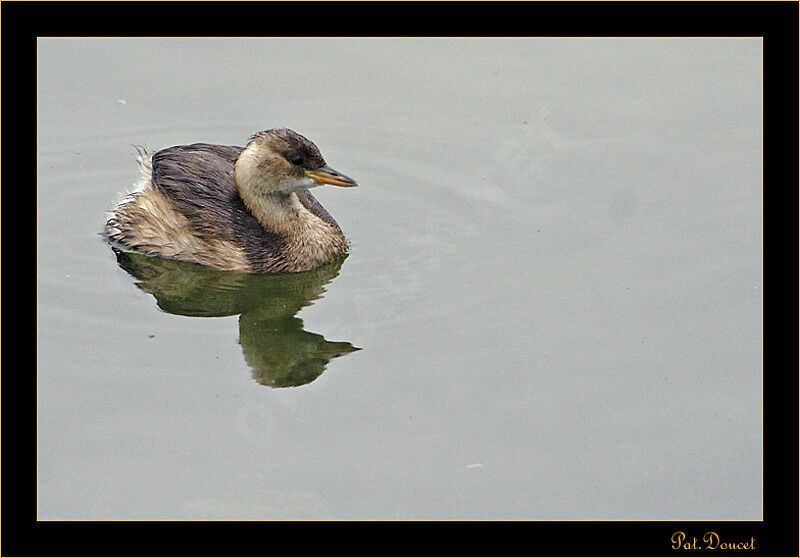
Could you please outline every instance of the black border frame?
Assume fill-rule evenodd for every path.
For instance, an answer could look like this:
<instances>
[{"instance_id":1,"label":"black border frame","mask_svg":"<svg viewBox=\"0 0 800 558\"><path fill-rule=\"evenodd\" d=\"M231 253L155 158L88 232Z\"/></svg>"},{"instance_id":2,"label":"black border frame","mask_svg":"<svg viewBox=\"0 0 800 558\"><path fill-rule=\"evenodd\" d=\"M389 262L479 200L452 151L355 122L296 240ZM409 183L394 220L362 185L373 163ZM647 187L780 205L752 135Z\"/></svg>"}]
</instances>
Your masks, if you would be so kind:
<instances>
[{"instance_id":1,"label":"black border frame","mask_svg":"<svg viewBox=\"0 0 800 558\"><path fill-rule=\"evenodd\" d=\"M1 218L7 274L1 288L7 303L2 338L6 345L2 381L2 556L335 556L339 555L562 556L699 554L703 551L673 551L669 537L679 529L700 539L706 531L716 531L729 540L756 540L756 550L708 553L798 557L798 337L796 328L775 322L785 308L797 311L798 165L798 4L794 2L279 2L254 3L184 2L2 2L2 177L6 195ZM36 326L7 304L11 299L36 298L35 260L35 250L36 88L36 38L40 36L270 36L283 29L285 36L719 36L764 37L764 522L701 521L499 522L300 522L36 522L36 365L20 367L15 355ZM237 8L248 11L245 18L236 18ZM270 21L287 22L280 30Z\"/></svg>"}]
</instances>

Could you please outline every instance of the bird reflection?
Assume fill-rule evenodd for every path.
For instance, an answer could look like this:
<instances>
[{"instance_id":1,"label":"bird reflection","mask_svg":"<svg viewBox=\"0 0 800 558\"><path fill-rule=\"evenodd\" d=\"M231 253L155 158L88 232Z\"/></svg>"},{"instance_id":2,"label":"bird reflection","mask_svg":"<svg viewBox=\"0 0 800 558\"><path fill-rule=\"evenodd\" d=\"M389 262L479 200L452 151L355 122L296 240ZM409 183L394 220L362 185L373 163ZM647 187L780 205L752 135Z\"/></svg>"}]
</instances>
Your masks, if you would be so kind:
<instances>
[{"instance_id":1,"label":"bird reflection","mask_svg":"<svg viewBox=\"0 0 800 558\"><path fill-rule=\"evenodd\" d=\"M155 297L158 307L171 314L199 317L221 317L239 314L239 339L246 362L252 369L253 376L260 384L272 387L287 387L307 384L323 373L329 361L360 349L347 342L328 342L322 335L305 331L302 320L295 316L301 308L308 306L323 295L326 285L337 276L345 258L307 272L276 275L259 275L222 271L199 265L115 250L119 266L135 278L137 287Z\"/></svg>"}]
</instances>

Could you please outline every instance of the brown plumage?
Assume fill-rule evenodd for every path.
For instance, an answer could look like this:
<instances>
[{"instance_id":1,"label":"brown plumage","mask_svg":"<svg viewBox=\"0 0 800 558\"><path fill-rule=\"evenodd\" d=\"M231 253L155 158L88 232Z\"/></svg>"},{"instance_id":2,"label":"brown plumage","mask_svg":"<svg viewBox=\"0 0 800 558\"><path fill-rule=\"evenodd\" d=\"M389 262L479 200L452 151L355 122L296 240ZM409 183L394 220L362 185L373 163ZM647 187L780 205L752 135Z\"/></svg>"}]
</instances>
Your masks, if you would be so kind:
<instances>
[{"instance_id":1,"label":"brown plumage","mask_svg":"<svg viewBox=\"0 0 800 558\"><path fill-rule=\"evenodd\" d=\"M317 147L306 138L287 128L256 133L245 148L201 143L168 148L149 155L141 152L139 159L144 175L144 188L126 197L114 211L103 232L106 239L117 247L146 254L207 265L218 269L262 273L307 271L335 260L347 252L347 243L340 227L307 189L322 184L354 187L356 182L327 166Z\"/></svg>"}]
</instances>

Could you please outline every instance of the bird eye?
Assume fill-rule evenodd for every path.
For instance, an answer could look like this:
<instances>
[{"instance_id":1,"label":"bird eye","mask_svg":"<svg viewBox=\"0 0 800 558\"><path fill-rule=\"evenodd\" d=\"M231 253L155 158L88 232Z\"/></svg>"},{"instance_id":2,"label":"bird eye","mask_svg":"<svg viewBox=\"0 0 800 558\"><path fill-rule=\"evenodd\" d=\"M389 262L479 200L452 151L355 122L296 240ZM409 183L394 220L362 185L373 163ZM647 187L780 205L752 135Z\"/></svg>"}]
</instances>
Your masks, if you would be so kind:
<instances>
[{"instance_id":1,"label":"bird eye","mask_svg":"<svg viewBox=\"0 0 800 558\"><path fill-rule=\"evenodd\" d=\"M290 162L294 165L301 166L304 162L304 157L300 154L294 153L296 154L292 154L287 158L289 162Z\"/></svg>"}]
</instances>

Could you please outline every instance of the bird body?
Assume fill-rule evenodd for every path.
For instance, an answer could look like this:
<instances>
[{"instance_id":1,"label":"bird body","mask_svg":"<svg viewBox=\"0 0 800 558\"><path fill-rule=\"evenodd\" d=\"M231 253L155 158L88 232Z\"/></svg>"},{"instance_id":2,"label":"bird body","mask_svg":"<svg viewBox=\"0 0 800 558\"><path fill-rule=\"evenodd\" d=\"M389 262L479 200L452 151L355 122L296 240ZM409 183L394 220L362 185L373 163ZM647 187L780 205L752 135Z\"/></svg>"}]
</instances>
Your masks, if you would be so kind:
<instances>
[{"instance_id":1,"label":"bird body","mask_svg":"<svg viewBox=\"0 0 800 558\"><path fill-rule=\"evenodd\" d=\"M104 238L117 247L156 256L197 263L224 270L258 273L272 273L306 271L328 263L345 254L348 248L346 240L338 224L307 189L322 184L356 186L355 181L328 167L315 145L302 136L288 129L275 129L256 134L245 148L201 143L167 148L151 155L141 154L139 159L143 173L144 188L127 196L115 209L104 230Z\"/></svg>"}]
</instances>

